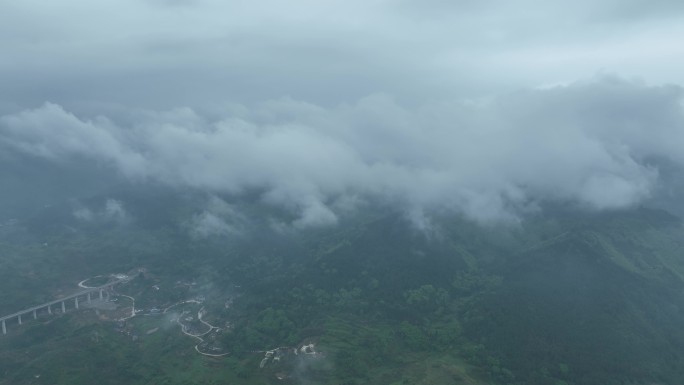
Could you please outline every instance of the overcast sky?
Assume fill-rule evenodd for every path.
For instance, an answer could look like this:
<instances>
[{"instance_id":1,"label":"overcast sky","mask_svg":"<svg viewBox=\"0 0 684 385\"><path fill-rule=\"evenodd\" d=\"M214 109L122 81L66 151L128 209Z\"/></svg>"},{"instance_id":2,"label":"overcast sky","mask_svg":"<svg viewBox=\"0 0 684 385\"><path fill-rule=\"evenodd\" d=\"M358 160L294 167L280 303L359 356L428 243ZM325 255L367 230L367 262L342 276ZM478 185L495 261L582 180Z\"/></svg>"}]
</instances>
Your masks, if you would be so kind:
<instances>
[{"instance_id":1,"label":"overcast sky","mask_svg":"<svg viewBox=\"0 0 684 385\"><path fill-rule=\"evenodd\" d=\"M237 1L233 0L142 0L63 1L11 0L0 3L0 84L4 105L35 106L48 100L73 108L82 108L79 104L114 103L136 107L169 108L184 106L196 107L227 101L254 101L288 96L310 102L330 104L353 100L377 92L389 93L411 102L454 96L482 96L519 87L532 87L575 81L601 71L655 83L671 82L684 83L683 2L666 0L551 1L395 0L292 0Z\"/></svg>"},{"instance_id":2,"label":"overcast sky","mask_svg":"<svg viewBox=\"0 0 684 385\"><path fill-rule=\"evenodd\" d=\"M299 215L296 226L334 223L340 211L369 196L399 202L419 221L426 208L449 209L483 220L514 218L544 199L571 201L596 209L635 205L651 194L660 172L646 160L659 157L683 164L684 132L680 84L684 84L684 2L657 0L588 1L358 0L332 1L308 0L279 1L151 0L54 1L14 0L0 2L0 147L50 159L85 156L110 164L126 177L238 194L248 189L260 189L266 202L288 208Z\"/></svg>"}]
</instances>

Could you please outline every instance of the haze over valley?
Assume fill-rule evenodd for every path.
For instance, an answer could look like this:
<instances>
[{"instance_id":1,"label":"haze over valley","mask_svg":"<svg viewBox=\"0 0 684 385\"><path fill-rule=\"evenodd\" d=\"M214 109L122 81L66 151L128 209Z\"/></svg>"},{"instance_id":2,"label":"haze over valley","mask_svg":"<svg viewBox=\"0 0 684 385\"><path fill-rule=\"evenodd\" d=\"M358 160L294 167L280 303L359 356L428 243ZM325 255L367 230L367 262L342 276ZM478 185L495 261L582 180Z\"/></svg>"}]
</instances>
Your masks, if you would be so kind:
<instances>
[{"instance_id":1,"label":"haze over valley","mask_svg":"<svg viewBox=\"0 0 684 385\"><path fill-rule=\"evenodd\" d=\"M684 98L682 6L676 1L562 2L558 3L376 0L362 2L166 0L43 3L29 0L0 4L0 172L0 384L422 384L591 385L679 384L684 378L684 203Z\"/></svg>"}]
</instances>

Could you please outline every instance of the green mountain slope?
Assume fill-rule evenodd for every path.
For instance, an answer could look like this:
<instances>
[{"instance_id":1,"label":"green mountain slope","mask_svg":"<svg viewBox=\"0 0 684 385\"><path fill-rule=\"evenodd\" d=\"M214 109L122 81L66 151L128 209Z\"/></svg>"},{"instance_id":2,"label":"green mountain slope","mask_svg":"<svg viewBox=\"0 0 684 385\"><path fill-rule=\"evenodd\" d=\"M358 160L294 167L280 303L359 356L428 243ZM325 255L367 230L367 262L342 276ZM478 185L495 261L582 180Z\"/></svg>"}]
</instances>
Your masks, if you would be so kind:
<instances>
[{"instance_id":1,"label":"green mountain slope","mask_svg":"<svg viewBox=\"0 0 684 385\"><path fill-rule=\"evenodd\" d=\"M0 303L7 314L24 304L52 298L81 278L146 266L151 278L126 290L145 304L162 304L198 295L206 296L208 313L213 320L231 324L219 340L232 355L222 358L203 357L192 351L193 343L176 328L167 328L135 343L112 331L113 326L86 312L66 314L55 321L11 329L11 336L0 339L5 384L91 383L93 368L106 362L112 382L176 384L207 383L402 384L607 384L678 383L684 380L684 334L678 326L684 324L684 259L681 248L684 231L679 220L663 211L644 209L596 214L550 209L515 226L481 226L454 216L434 216L430 232L417 231L402 214L378 209L344 219L338 226L304 231L276 231L270 224L282 215L256 202L233 202L246 219L241 235L198 238L188 232L187 221L192 218L195 195L168 196L128 194L119 197L138 219L123 223L81 223L74 219L69 207L49 209L33 219L2 229L3 269L8 279L2 282ZM312 341L322 353L314 362L289 355L260 367L263 351L280 346L298 346ZM151 284L171 289L183 281L197 281L197 286L156 295ZM137 334L158 327L151 318L133 322ZM230 309L222 308L226 297L235 299ZM59 349L59 360L50 357Z\"/></svg>"}]
</instances>

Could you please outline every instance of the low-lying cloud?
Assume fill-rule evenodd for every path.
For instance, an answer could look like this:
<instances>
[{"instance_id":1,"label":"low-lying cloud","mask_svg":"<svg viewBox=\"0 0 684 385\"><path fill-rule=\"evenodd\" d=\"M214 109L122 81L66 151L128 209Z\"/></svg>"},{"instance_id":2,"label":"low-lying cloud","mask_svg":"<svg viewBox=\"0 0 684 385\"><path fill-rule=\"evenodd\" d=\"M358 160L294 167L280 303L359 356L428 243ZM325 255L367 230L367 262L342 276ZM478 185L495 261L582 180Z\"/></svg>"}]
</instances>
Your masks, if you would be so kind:
<instances>
[{"instance_id":1,"label":"low-lying cloud","mask_svg":"<svg viewBox=\"0 0 684 385\"><path fill-rule=\"evenodd\" d=\"M121 201L114 199L108 199L104 204L103 209L93 210L84 206L79 206L73 210L73 215L76 219L87 222L108 222L125 223L129 221L130 217Z\"/></svg>"},{"instance_id":2,"label":"low-lying cloud","mask_svg":"<svg viewBox=\"0 0 684 385\"><path fill-rule=\"evenodd\" d=\"M192 236L199 239L206 238L213 236L232 236L244 234L243 233L247 219L236 208L215 196L211 196L208 201L205 208L201 213L194 215L189 224L189 231Z\"/></svg>"},{"instance_id":3,"label":"low-lying cloud","mask_svg":"<svg viewBox=\"0 0 684 385\"><path fill-rule=\"evenodd\" d=\"M541 89L530 89L481 100L443 100L407 108L387 94L371 95L352 103L326 107L286 98L250 105L231 104L212 114L202 114L189 108L87 119L73 114L56 104L49 104L0 117L0 140L15 150L54 160L78 156L109 164L126 177L200 189L213 193L238 195L258 191L264 202L297 213L293 225L302 227L335 224L340 212L354 207L350 203L370 198L401 206L411 216L421 218L426 211L445 210L464 214L479 221L514 220L544 201L564 201L595 209L614 209L635 205L649 196L658 178L658 170L649 160L663 157L684 166L684 118L681 101L682 89L676 86L652 86L611 77L601 77L588 81ZM231 230L214 209L195 217L198 228L206 228L205 234Z\"/></svg>"}]
</instances>

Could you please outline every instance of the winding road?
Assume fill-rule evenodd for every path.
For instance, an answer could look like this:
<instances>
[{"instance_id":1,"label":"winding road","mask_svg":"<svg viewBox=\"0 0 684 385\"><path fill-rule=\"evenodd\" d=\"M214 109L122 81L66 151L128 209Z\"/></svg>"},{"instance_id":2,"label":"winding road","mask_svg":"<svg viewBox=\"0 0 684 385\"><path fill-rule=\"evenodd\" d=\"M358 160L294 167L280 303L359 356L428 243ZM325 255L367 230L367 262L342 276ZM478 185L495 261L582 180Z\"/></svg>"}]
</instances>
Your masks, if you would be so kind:
<instances>
[{"instance_id":1,"label":"winding road","mask_svg":"<svg viewBox=\"0 0 684 385\"><path fill-rule=\"evenodd\" d=\"M198 320L209 328L206 332L199 334L194 334L187 332L187 326L182 323L181 318L189 312L183 311L181 315L176 318L176 322L181 326L181 330L184 334L197 339L201 342L195 345L195 350L200 354L207 356L216 357L220 357L225 356L231 354L229 353L215 354L207 353L200 351L199 346L206 341L202 337L214 330L219 330L221 329L210 324L202 319L204 312L204 307L201 307L197 314ZM199 301L195 301L193 302L199 303ZM192 301L185 301L186 303Z\"/></svg>"}]
</instances>

